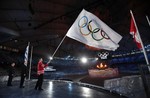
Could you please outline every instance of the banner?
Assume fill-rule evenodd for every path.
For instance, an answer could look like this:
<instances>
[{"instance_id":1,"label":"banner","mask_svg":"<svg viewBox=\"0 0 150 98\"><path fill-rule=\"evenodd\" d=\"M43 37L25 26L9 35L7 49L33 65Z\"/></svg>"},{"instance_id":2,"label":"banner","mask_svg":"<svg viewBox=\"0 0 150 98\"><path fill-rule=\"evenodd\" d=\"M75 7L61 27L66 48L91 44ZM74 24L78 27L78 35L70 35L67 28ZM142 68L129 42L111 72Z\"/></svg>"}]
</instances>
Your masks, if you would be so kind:
<instances>
[{"instance_id":1,"label":"banner","mask_svg":"<svg viewBox=\"0 0 150 98\"><path fill-rule=\"evenodd\" d=\"M93 47L103 49L109 50L113 50L113 51L117 49L119 46L118 44L119 42L122 38L122 36L117 33L108 26L97 17L93 14L83 9L73 24L68 31L66 36L67 36L80 42Z\"/></svg>"}]
</instances>

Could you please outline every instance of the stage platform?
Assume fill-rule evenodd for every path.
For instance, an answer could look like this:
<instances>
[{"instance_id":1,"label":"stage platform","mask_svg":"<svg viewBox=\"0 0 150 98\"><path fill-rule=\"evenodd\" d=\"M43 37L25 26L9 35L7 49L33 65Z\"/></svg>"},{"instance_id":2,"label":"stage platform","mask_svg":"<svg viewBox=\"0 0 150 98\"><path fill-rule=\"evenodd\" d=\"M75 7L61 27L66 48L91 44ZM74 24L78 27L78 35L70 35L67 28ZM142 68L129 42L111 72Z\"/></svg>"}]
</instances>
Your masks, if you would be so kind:
<instances>
[{"instance_id":1,"label":"stage platform","mask_svg":"<svg viewBox=\"0 0 150 98\"><path fill-rule=\"evenodd\" d=\"M112 92L101 87L98 87L93 85L89 85L84 83L76 82L61 80L44 80L43 85L43 89L45 90L39 91L41 90L36 90L34 89L36 81L36 79L32 80L30 80L26 81L25 86L25 88L19 88L19 81L13 81L13 86L10 87L6 86L6 82L0 82L0 98L128 98L124 96L116 93L114 92Z\"/></svg>"}]
</instances>

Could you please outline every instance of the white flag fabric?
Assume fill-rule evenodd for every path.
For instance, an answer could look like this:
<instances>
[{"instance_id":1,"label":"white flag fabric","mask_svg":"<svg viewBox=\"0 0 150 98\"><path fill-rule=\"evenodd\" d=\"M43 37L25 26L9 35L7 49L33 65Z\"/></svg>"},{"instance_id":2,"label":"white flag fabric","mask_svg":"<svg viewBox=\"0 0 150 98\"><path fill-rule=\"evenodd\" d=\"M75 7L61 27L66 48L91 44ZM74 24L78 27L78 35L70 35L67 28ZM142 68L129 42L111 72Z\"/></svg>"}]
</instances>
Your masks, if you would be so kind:
<instances>
[{"instance_id":1,"label":"white flag fabric","mask_svg":"<svg viewBox=\"0 0 150 98\"><path fill-rule=\"evenodd\" d=\"M26 48L26 50L24 56L25 56L24 59L24 65L27 66L28 60L28 56L29 48L29 44Z\"/></svg>"},{"instance_id":2,"label":"white flag fabric","mask_svg":"<svg viewBox=\"0 0 150 98\"><path fill-rule=\"evenodd\" d=\"M117 49L119 46L118 44L119 42L122 38L122 36L117 33L108 26L97 17L93 14L83 9L73 24L68 31L66 36L67 36L78 41L93 47L103 49L109 50L113 50L113 51Z\"/></svg>"}]
</instances>

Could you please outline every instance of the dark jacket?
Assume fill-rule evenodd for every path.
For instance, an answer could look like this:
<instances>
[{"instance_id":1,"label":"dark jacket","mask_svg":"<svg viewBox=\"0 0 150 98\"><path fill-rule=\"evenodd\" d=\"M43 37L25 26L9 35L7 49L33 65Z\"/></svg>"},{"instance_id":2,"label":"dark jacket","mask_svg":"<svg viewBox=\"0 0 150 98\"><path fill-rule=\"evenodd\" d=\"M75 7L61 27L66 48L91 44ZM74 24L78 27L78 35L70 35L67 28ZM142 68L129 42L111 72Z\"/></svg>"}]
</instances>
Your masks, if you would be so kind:
<instances>
[{"instance_id":1,"label":"dark jacket","mask_svg":"<svg viewBox=\"0 0 150 98\"><path fill-rule=\"evenodd\" d=\"M27 67L24 65L22 65L21 68L21 74L27 74Z\"/></svg>"},{"instance_id":2,"label":"dark jacket","mask_svg":"<svg viewBox=\"0 0 150 98\"><path fill-rule=\"evenodd\" d=\"M14 76L15 72L15 68L11 66L10 66L8 70L8 74Z\"/></svg>"}]
</instances>

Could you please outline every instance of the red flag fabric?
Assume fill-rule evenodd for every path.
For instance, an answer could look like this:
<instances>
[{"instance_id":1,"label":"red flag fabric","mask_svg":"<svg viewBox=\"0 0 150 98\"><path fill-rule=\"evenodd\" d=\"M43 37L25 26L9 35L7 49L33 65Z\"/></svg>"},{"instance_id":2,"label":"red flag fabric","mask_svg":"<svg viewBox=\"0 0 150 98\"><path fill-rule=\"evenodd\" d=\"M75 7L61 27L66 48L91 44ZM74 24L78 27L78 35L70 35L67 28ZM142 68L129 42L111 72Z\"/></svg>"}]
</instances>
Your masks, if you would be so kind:
<instances>
[{"instance_id":1,"label":"red flag fabric","mask_svg":"<svg viewBox=\"0 0 150 98\"><path fill-rule=\"evenodd\" d=\"M135 41L138 48L141 49L142 47L139 37L137 33L137 28L136 30L135 24L133 20L133 17L131 17L130 31L130 34L133 36L134 40Z\"/></svg>"}]
</instances>

